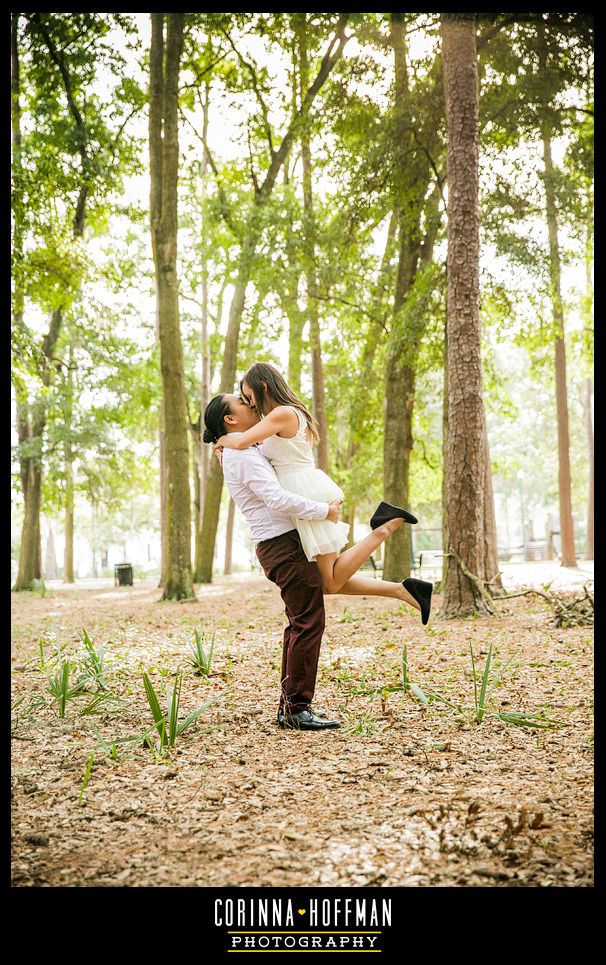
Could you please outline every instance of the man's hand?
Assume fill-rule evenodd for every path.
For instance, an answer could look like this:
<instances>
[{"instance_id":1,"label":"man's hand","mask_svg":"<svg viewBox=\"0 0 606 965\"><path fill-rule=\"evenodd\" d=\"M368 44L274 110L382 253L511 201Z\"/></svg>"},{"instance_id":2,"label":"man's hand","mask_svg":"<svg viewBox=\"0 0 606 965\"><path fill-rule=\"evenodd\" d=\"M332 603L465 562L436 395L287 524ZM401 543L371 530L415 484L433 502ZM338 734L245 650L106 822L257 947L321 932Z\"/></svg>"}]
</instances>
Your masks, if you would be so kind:
<instances>
[{"instance_id":1,"label":"man's hand","mask_svg":"<svg viewBox=\"0 0 606 965\"><path fill-rule=\"evenodd\" d=\"M330 522L336 523L339 521L339 517L343 504L343 499L334 499L329 502L329 510L326 519L332 521Z\"/></svg>"},{"instance_id":2,"label":"man's hand","mask_svg":"<svg viewBox=\"0 0 606 965\"><path fill-rule=\"evenodd\" d=\"M223 447L217 443L213 445L213 452L216 457L222 467Z\"/></svg>"}]
</instances>

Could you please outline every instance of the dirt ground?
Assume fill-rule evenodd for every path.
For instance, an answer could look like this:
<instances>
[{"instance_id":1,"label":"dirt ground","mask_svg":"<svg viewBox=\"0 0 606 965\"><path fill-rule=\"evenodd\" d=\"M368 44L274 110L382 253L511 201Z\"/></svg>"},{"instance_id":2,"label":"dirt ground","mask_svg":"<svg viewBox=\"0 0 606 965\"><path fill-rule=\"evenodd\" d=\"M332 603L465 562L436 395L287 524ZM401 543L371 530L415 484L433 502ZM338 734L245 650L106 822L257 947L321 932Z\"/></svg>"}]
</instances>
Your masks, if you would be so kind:
<instances>
[{"instance_id":1,"label":"dirt ground","mask_svg":"<svg viewBox=\"0 0 606 965\"><path fill-rule=\"evenodd\" d=\"M233 576L197 589L197 603L161 604L155 580L124 587L54 588L43 597L34 593L12 594L13 622L13 883L14 887L253 886L592 886L592 772L593 744L592 627L555 629L546 602L527 596L498 604L499 617L460 621L440 620L438 596L430 625L424 629L416 612L394 600L333 596L326 599L327 619L314 706L340 718L344 729L320 733L280 731L275 723L283 615L280 593L261 576ZM77 633L84 626L96 645L106 644L106 685L121 704L100 703L97 714L81 713L91 697L71 699L61 720L40 663L39 640L43 638L46 661L53 656L53 633L71 655L83 648ZM184 672L181 713L187 714L212 695L219 699L178 740L165 760L142 743L116 744L117 739L144 732L153 724L141 676L146 670L162 698L179 666ZM495 711L540 713L560 723L540 730L506 724L494 712L476 724L469 642L481 672L492 641L493 678L504 671L490 698ZM187 659L194 627L217 636L211 678L196 676ZM401 684L402 645L407 646L411 682L432 693L427 705L411 691L372 696L372 689ZM84 774L94 753L87 784Z\"/></svg>"}]
</instances>

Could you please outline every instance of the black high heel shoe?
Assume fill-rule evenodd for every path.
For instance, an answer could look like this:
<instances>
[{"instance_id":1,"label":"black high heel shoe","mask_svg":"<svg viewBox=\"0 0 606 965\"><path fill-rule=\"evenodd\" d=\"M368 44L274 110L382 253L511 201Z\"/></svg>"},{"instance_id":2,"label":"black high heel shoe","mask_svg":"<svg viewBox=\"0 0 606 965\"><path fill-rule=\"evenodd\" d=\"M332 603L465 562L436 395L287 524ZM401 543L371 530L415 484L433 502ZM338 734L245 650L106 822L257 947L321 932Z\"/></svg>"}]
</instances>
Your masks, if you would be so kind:
<instances>
[{"instance_id":1,"label":"black high heel shoe","mask_svg":"<svg viewBox=\"0 0 606 965\"><path fill-rule=\"evenodd\" d=\"M403 509L384 502L381 502L370 520L370 525L373 530L392 519L402 518L409 523L414 524L418 522L417 518Z\"/></svg>"},{"instance_id":2,"label":"black high heel shoe","mask_svg":"<svg viewBox=\"0 0 606 965\"><path fill-rule=\"evenodd\" d=\"M431 608L431 600L433 588L433 584L429 582L413 578L408 578L401 582L404 587L414 598L420 604L422 621L423 625L426 625L429 619Z\"/></svg>"}]
</instances>

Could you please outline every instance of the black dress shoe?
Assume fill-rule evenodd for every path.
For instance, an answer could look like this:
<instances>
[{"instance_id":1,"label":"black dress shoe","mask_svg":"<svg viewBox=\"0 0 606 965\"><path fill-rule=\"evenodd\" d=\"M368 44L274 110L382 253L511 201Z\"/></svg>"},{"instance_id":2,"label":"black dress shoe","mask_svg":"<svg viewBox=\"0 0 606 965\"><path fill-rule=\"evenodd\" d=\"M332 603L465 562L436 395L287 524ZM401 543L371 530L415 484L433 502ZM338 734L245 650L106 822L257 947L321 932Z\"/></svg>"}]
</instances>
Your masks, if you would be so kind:
<instances>
[{"instance_id":1,"label":"black dress shoe","mask_svg":"<svg viewBox=\"0 0 606 965\"><path fill-rule=\"evenodd\" d=\"M314 716L321 719L328 719L328 714L322 710L318 711L309 707L306 709ZM278 723L283 716L284 716L283 711L279 710L278 713Z\"/></svg>"},{"instance_id":2,"label":"black dress shoe","mask_svg":"<svg viewBox=\"0 0 606 965\"><path fill-rule=\"evenodd\" d=\"M422 623L427 624L429 618L431 607L431 600L433 588L433 584L429 582L413 578L409 578L402 581L402 584L420 605L421 609Z\"/></svg>"},{"instance_id":3,"label":"black dress shoe","mask_svg":"<svg viewBox=\"0 0 606 965\"><path fill-rule=\"evenodd\" d=\"M381 502L370 520L370 525L373 530L392 519L402 518L409 523L414 524L418 522L418 519L404 509L392 505L384 502Z\"/></svg>"},{"instance_id":4,"label":"black dress shoe","mask_svg":"<svg viewBox=\"0 0 606 965\"><path fill-rule=\"evenodd\" d=\"M319 730L341 728L340 722L335 720L323 720L319 718L312 712L307 709L296 714L290 715L280 715L278 718L279 727L283 729L310 730Z\"/></svg>"}]
</instances>

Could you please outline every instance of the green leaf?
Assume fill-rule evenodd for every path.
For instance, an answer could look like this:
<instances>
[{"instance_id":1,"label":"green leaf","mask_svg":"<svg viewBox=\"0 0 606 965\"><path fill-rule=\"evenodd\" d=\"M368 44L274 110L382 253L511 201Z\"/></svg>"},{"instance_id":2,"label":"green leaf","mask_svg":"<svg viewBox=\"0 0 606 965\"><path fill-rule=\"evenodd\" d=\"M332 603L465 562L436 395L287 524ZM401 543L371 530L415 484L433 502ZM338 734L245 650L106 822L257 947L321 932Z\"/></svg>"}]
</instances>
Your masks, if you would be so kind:
<instances>
[{"instance_id":1,"label":"green leaf","mask_svg":"<svg viewBox=\"0 0 606 965\"><path fill-rule=\"evenodd\" d=\"M429 700L423 691L417 684L411 683L410 685L410 689L421 701L423 703L428 706Z\"/></svg>"}]
</instances>

